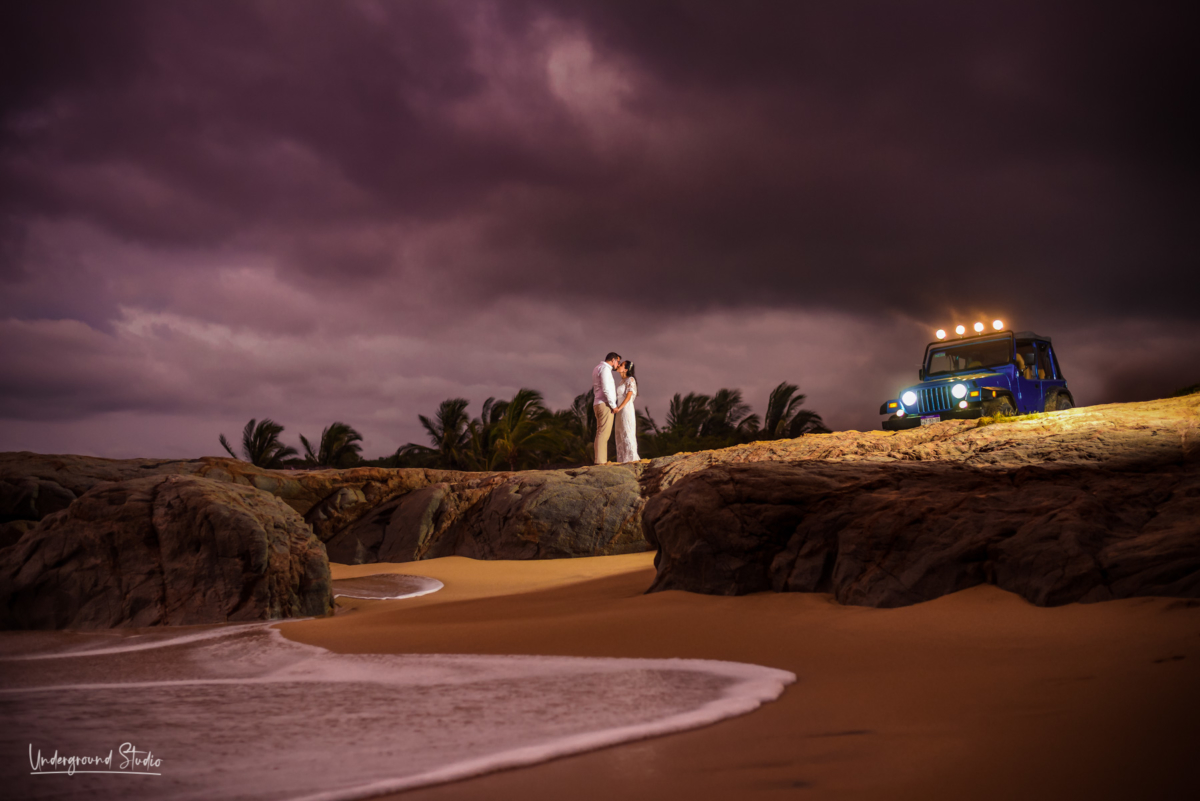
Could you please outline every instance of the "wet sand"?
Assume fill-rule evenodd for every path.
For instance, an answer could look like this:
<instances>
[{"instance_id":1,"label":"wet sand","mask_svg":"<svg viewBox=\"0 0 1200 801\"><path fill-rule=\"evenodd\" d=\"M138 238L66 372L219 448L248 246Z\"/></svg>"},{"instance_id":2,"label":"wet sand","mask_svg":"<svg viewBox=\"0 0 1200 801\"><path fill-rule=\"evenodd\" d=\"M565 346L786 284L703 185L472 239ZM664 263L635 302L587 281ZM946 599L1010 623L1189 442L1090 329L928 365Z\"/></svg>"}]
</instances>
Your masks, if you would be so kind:
<instances>
[{"instance_id":1,"label":"wet sand","mask_svg":"<svg viewBox=\"0 0 1200 801\"><path fill-rule=\"evenodd\" d=\"M1042 609L994 588L980 587L917 606L891 610L844 607L819 594L763 594L726 599L678 592L642 594L653 578L652 555L530 562L479 562L458 557L393 565L334 566L334 579L388 572L427 576L444 582L444 590L395 602L338 598L340 613L334 618L283 624L284 636L342 653L470 653L720 659L791 670L799 679L779 700L745 716L698 729L389 797L409 801L498 798L545 799L763 799L786 798L923 799L1200 798L1200 773L1191 766L1200 744L1200 603L1156 598Z\"/></svg>"}]
</instances>

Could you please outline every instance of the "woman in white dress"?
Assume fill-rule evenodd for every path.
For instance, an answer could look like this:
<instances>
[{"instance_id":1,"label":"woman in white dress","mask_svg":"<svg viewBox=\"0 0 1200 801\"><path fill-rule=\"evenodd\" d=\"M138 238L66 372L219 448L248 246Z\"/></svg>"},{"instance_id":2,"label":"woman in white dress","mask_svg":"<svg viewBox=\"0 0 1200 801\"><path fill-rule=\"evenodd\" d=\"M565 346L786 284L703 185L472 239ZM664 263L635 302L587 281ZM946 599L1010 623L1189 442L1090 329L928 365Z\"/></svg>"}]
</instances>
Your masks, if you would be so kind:
<instances>
[{"instance_id":1,"label":"woman in white dress","mask_svg":"<svg viewBox=\"0 0 1200 801\"><path fill-rule=\"evenodd\" d=\"M626 359L616 368L620 378L615 387L618 405L614 411L615 421L616 459L618 463L636 462L640 460L638 453L636 437L636 415L633 401L637 394L637 387L634 364Z\"/></svg>"}]
</instances>

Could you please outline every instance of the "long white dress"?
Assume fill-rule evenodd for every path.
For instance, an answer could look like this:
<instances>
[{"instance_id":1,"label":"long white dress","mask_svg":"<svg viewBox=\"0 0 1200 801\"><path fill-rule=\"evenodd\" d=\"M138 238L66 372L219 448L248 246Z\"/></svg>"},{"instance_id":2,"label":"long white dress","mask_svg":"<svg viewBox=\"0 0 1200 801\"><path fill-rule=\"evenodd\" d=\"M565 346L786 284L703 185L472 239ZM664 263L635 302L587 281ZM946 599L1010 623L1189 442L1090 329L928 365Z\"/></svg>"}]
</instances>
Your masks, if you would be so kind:
<instances>
[{"instance_id":1,"label":"long white dress","mask_svg":"<svg viewBox=\"0 0 1200 801\"><path fill-rule=\"evenodd\" d=\"M634 400L633 399L616 415L615 426L616 452L616 462L622 463L639 461L636 437L636 417ZM637 392L636 378L630 377L618 382L616 386L617 402L619 406L628 394L636 398Z\"/></svg>"}]
</instances>

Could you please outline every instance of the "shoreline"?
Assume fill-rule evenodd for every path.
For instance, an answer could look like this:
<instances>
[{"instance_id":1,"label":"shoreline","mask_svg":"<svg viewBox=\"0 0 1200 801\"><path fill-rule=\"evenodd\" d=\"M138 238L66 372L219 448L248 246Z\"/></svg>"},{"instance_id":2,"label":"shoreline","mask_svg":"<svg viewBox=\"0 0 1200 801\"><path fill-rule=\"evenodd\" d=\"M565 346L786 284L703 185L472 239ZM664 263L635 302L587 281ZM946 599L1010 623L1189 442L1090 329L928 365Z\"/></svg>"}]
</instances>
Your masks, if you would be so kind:
<instances>
[{"instance_id":1,"label":"shoreline","mask_svg":"<svg viewBox=\"0 0 1200 801\"><path fill-rule=\"evenodd\" d=\"M1150 597L1043 609L993 587L978 587L914 606L890 610L840 606L824 595L795 593L716 597L674 591L643 595L654 574L651 554L536 562L479 562L459 557L399 564L334 565L334 578L389 572L428 576L446 584L440 592L401 601L350 601L338 617L280 624L284 637L345 653L457 653L712 659L745 662L793 672L799 678L780 699L745 716L693 731L645 740L387 797L412 801L498 797L551 798L776 798L802 789L815 798L1185 797L1200 790L1190 766L1200 727L1200 603Z\"/></svg>"}]
</instances>

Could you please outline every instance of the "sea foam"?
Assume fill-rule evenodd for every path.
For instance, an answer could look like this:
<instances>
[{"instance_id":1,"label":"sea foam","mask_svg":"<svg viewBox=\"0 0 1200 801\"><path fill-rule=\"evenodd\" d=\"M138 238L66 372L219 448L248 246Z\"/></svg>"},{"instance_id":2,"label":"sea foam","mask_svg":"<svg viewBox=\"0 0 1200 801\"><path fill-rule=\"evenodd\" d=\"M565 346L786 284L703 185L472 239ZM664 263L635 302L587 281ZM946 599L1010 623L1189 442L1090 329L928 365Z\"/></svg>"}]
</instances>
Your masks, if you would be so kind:
<instances>
[{"instance_id":1,"label":"sea foam","mask_svg":"<svg viewBox=\"0 0 1200 801\"><path fill-rule=\"evenodd\" d=\"M403 574L374 574L370 575L332 581L334 597L346 597L360 599L392 600L416 597L436 592L445 586L441 581L428 577Z\"/></svg>"},{"instance_id":2,"label":"sea foam","mask_svg":"<svg viewBox=\"0 0 1200 801\"><path fill-rule=\"evenodd\" d=\"M61 633L34 638L5 634L0 643L11 655L0 660L0 716L7 722L0 736L0 783L22 798L160 798L323 799L354 799L448 781L707 724L748 712L780 695L795 678L791 673L753 665L701 660L452 655L341 655L285 639L271 624L255 624L122 637ZM154 775L110 774L32 775L26 754L95 755L128 744L160 761Z\"/></svg>"}]
</instances>

